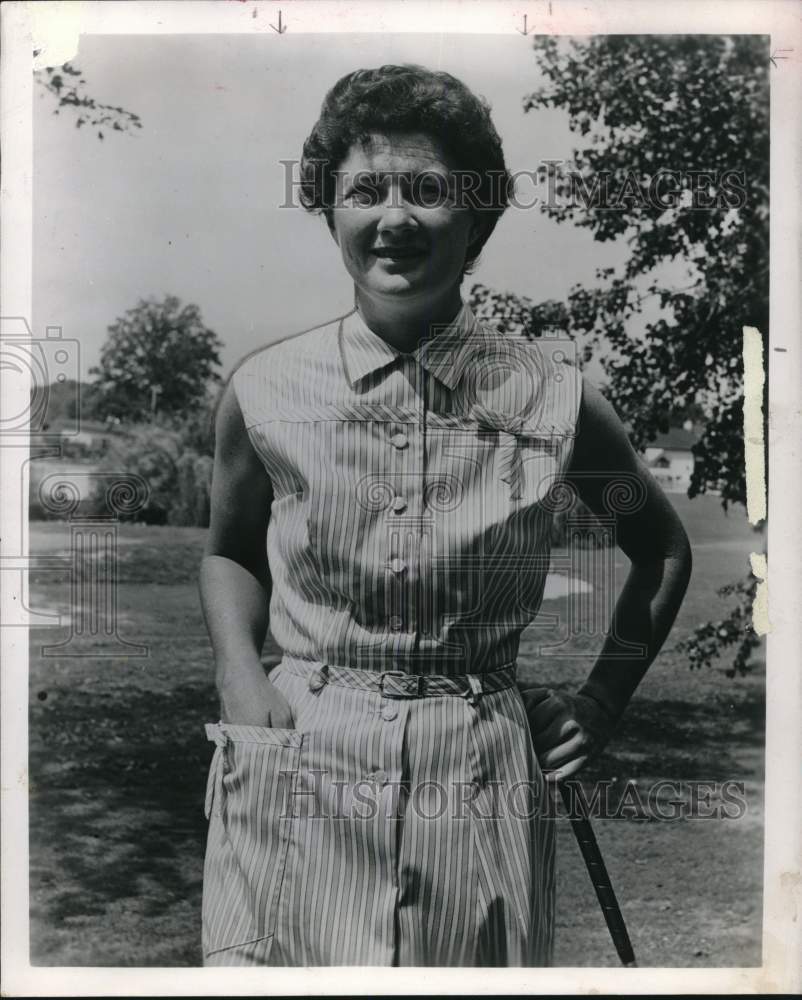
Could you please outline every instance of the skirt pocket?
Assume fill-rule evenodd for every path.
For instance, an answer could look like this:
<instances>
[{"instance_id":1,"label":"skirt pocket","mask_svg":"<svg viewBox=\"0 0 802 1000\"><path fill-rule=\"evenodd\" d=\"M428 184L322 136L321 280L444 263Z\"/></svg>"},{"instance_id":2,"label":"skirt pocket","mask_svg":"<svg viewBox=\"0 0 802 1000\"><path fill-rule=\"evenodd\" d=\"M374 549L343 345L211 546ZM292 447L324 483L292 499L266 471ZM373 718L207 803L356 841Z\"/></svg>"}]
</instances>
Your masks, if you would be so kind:
<instances>
[{"instance_id":1,"label":"skirt pocket","mask_svg":"<svg viewBox=\"0 0 802 1000\"><path fill-rule=\"evenodd\" d=\"M206 813L210 821L204 870L203 897L203 951L206 964L266 964L274 931L278 898L285 870L293 791L297 777L303 736L298 730L221 724L206 725L207 735L216 745L207 784Z\"/></svg>"}]
</instances>

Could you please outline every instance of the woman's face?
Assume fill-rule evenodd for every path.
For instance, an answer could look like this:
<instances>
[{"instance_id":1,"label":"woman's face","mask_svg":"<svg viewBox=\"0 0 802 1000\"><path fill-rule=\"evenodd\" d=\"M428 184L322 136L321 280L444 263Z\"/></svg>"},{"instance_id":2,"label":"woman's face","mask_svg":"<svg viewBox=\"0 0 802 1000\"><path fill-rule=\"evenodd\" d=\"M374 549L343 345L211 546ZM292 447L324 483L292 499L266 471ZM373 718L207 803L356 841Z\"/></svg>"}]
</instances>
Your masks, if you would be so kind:
<instances>
[{"instance_id":1,"label":"woman's face","mask_svg":"<svg viewBox=\"0 0 802 1000\"><path fill-rule=\"evenodd\" d=\"M478 221L469 208L457 206L449 188L450 169L445 152L434 137L416 133L374 135L366 145L354 145L336 172L338 187L330 222L331 232L340 248L345 266L361 293L375 299L434 301L459 287L468 246L479 234Z\"/></svg>"}]
</instances>

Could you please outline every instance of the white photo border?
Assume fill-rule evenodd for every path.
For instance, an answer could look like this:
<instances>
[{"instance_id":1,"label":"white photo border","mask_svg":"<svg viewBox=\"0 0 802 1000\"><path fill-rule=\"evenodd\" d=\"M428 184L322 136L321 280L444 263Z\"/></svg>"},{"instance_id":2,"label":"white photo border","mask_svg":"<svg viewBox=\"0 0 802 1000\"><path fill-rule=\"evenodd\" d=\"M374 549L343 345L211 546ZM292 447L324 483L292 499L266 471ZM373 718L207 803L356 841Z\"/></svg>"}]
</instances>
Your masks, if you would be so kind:
<instances>
[{"instance_id":1,"label":"white photo border","mask_svg":"<svg viewBox=\"0 0 802 1000\"><path fill-rule=\"evenodd\" d=\"M56 3L7 2L2 8L2 257L0 273L2 316L32 317L32 52L37 47L41 64L59 65L75 55L79 34L239 33L273 35L279 11L291 33L403 32L500 34L517 30L526 14L530 30L555 34L765 34L788 55L771 72L771 301L768 562L770 633L767 640L766 822L762 967L722 969L378 969L348 968L324 969L43 968L30 966L28 920L27 629L0 627L2 720L2 992L16 996L384 994L604 993L798 993L802 960L801 783L802 737L802 600L800 596L802 464L802 367L799 179L802 174L802 18L796 0L676 0L666 5L647 0L488 2L367 0L353 5L315 0L204 2L68 2ZM16 608L28 606L24 574L1 573L0 622L12 621ZM0 532L6 551L26 553L22 513L5 503L0 511ZM1 448L0 472L6 482L15 482L26 449ZM18 412L26 387L7 383L3 393L5 412Z\"/></svg>"}]
</instances>

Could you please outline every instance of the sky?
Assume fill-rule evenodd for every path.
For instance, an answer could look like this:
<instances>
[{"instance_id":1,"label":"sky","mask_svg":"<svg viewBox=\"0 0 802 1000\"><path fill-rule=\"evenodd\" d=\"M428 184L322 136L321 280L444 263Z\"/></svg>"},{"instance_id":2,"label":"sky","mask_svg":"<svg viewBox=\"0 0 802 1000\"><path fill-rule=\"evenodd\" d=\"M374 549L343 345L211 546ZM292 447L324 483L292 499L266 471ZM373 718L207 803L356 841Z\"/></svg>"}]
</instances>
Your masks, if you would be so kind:
<instances>
[{"instance_id":1,"label":"sky","mask_svg":"<svg viewBox=\"0 0 802 1000\"><path fill-rule=\"evenodd\" d=\"M323 220L296 207L284 207L286 176L281 161L298 158L328 89L344 74L356 68L409 61L449 71L489 100L510 170L532 170L545 158L570 158L573 143L564 111L523 112L522 98L539 84L537 63L530 39L519 35L283 35L83 36L73 65L81 69L94 99L138 113L144 127L129 134L108 131L102 142L88 128L77 129L71 108L53 116L55 98L39 86L34 92L34 259L33 322L36 337L48 326L62 326L63 337L79 340L81 377L96 363L110 323L142 298L170 294L199 305L204 321L222 340L223 375L252 349L321 323L352 308L353 287ZM564 298L572 284L593 282L595 268L619 263L626 254L621 243L596 244L586 230L551 221L537 209L510 208L501 219L463 293L475 282L540 300Z\"/></svg>"}]
</instances>

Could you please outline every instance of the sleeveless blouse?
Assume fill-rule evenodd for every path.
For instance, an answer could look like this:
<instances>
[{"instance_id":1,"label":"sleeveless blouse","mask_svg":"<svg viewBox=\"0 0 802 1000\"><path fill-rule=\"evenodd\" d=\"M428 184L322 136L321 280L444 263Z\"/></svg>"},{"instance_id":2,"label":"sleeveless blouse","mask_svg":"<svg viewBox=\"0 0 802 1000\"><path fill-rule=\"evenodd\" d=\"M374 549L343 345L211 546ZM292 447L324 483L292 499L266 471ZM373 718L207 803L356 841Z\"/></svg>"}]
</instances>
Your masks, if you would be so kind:
<instances>
[{"instance_id":1,"label":"sleeveless blouse","mask_svg":"<svg viewBox=\"0 0 802 1000\"><path fill-rule=\"evenodd\" d=\"M270 630L287 656L368 670L453 675L491 671L516 661L521 632L539 612L549 564L551 524L558 486L570 463L581 395L581 374L571 358L570 341L549 336L532 342L480 324L466 303L452 323L437 330L412 353L399 352L371 330L357 311L251 353L231 376L248 435L272 482L273 494L266 544L271 576Z\"/></svg>"}]
</instances>

